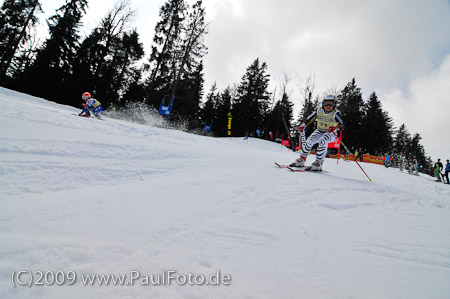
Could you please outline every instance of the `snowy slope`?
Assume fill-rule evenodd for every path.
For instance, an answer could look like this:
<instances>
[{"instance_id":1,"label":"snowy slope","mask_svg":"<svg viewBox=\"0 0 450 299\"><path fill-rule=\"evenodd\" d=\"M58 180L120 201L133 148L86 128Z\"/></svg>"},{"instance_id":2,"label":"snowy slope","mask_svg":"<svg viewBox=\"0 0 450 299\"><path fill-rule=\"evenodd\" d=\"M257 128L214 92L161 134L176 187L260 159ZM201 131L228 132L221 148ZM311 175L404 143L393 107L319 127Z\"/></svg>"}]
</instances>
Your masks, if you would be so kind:
<instances>
[{"instance_id":1,"label":"snowy slope","mask_svg":"<svg viewBox=\"0 0 450 299\"><path fill-rule=\"evenodd\" d=\"M281 150L280 145L256 139L244 141L240 138L211 138L135 124L107 118L103 121L73 116L79 110L0 88L0 298L422 298L450 298L450 187L423 175L416 177L380 166L361 163L374 182L370 183L355 163L327 159L324 166L328 173L294 173L274 167L273 162L290 163L298 154ZM174 269L179 274L211 275L218 271L232 277L229 285L157 285L141 285L140 280L131 285L86 286L80 277L87 274L130 274L134 269L142 274L155 275ZM72 284L35 285L39 271L46 273L75 273L78 279ZM34 279L32 286L11 286L19 270L30 271ZM25 272L15 282L29 282L30 272Z\"/></svg>"}]
</instances>

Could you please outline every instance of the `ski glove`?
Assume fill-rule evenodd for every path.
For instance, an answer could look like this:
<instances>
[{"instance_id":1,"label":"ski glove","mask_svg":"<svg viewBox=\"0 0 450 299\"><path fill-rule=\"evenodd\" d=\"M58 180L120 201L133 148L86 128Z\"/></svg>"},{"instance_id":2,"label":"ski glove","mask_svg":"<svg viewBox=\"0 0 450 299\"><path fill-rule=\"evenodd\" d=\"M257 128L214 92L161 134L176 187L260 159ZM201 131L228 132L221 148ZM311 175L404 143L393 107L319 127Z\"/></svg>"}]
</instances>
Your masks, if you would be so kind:
<instances>
[{"instance_id":1,"label":"ski glove","mask_svg":"<svg viewBox=\"0 0 450 299\"><path fill-rule=\"evenodd\" d=\"M306 126L306 124L305 123L301 123L298 127L298 130L301 134L303 132Z\"/></svg>"}]
</instances>

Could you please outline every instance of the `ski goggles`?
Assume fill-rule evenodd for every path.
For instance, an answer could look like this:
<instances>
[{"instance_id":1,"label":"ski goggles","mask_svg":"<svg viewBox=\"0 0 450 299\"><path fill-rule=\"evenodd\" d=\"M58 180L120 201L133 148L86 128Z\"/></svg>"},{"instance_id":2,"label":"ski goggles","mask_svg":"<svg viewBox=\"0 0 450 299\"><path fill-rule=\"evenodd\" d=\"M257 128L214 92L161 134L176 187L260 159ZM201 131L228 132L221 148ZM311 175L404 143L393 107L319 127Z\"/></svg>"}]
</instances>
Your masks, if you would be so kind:
<instances>
[{"instance_id":1,"label":"ski goggles","mask_svg":"<svg viewBox=\"0 0 450 299\"><path fill-rule=\"evenodd\" d=\"M322 103L324 107L327 106L329 106L334 107L335 105L335 101L329 100L324 100Z\"/></svg>"}]
</instances>

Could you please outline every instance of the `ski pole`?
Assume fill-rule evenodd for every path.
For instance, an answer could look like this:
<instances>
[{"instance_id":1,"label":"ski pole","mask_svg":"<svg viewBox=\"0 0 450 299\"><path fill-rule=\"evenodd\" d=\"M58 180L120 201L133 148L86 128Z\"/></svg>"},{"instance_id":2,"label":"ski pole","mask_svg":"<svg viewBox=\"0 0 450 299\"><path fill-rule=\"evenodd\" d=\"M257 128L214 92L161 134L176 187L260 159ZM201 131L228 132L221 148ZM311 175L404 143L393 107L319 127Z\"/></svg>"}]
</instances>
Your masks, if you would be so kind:
<instances>
[{"instance_id":1,"label":"ski pole","mask_svg":"<svg viewBox=\"0 0 450 299\"><path fill-rule=\"evenodd\" d=\"M355 160L356 164L358 165L365 175L369 180L371 182L372 182L372 178L371 180L370 178L366 173L359 163ZM346 147L341 138L340 138L335 134L338 139L339 139L341 143L349 154L351 154L350 150Z\"/></svg>"}]
</instances>

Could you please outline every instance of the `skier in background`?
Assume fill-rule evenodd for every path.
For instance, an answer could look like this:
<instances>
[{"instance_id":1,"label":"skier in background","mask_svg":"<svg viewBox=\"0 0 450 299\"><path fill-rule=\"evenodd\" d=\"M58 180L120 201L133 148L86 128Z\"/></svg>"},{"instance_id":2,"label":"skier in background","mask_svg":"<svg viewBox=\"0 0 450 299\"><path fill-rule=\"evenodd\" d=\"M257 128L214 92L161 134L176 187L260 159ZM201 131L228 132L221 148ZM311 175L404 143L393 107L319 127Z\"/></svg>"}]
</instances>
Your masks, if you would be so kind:
<instances>
[{"instance_id":1,"label":"skier in background","mask_svg":"<svg viewBox=\"0 0 450 299\"><path fill-rule=\"evenodd\" d=\"M92 111L96 118L102 119L100 113L103 111L101 103L97 100L91 97L91 95L89 92L85 92L82 94L82 98L85 103L82 104L83 110L83 111L79 113L79 117L80 116L90 117Z\"/></svg>"},{"instance_id":2,"label":"skier in background","mask_svg":"<svg viewBox=\"0 0 450 299\"><path fill-rule=\"evenodd\" d=\"M337 137L337 131L343 129L344 125L341 116L340 111L336 109L336 96L328 95L322 101L322 105L305 120L298 128L301 136L302 144L300 157L290 164L291 167L304 167L306 159L314 145L319 143L316 155L316 161L311 166L311 171L321 171L323 162L325 158L328 146L328 143L333 142ZM307 140L305 136L305 128L316 121L317 123L317 129L311 134Z\"/></svg>"}]
</instances>

